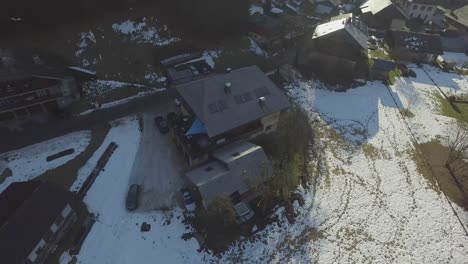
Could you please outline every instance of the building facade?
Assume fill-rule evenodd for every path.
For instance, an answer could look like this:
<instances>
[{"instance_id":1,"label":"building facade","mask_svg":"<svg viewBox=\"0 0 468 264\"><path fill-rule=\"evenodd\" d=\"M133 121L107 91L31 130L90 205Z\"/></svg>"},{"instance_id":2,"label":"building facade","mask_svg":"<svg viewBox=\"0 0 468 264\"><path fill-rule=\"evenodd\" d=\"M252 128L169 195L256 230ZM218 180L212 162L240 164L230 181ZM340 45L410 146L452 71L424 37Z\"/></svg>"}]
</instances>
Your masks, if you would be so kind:
<instances>
[{"instance_id":1,"label":"building facade","mask_svg":"<svg viewBox=\"0 0 468 264\"><path fill-rule=\"evenodd\" d=\"M0 254L2 258L2 263L18 264L33 263L44 263L51 252L54 252L57 247L57 243L60 241L77 219L76 213L71 204L73 196L69 191L60 188L52 184L35 181L17 182L11 184L5 191L0 194L0 209L2 213L0 216Z\"/></svg>"},{"instance_id":2,"label":"building facade","mask_svg":"<svg viewBox=\"0 0 468 264\"><path fill-rule=\"evenodd\" d=\"M413 19L421 19L424 23L428 23L433 20L437 12L437 5L442 3L440 1L434 0L397 0L396 2L400 7L404 11L408 18Z\"/></svg>"},{"instance_id":3,"label":"building facade","mask_svg":"<svg viewBox=\"0 0 468 264\"><path fill-rule=\"evenodd\" d=\"M80 94L75 78L71 76L60 76L31 74L12 74L4 73L0 75L0 121L15 119L21 119L26 118L35 113L40 112L46 112L63 109L74 101L79 100Z\"/></svg>"}]
</instances>

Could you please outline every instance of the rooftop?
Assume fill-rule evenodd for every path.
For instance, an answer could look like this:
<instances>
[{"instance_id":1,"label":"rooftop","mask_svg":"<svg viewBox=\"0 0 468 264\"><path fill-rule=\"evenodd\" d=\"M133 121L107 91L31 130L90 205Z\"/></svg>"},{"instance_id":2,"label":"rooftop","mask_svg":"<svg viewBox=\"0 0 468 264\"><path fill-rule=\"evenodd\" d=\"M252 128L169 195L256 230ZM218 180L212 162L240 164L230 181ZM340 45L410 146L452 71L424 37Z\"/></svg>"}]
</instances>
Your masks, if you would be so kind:
<instances>
[{"instance_id":1,"label":"rooftop","mask_svg":"<svg viewBox=\"0 0 468 264\"><path fill-rule=\"evenodd\" d=\"M388 0L368 0L360 6L362 13L372 12L370 13L375 14L377 14L378 13L387 7L393 5L392 1Z\"/></svg>"},{"instance_id":2,"label":"rooftop","mask_svg":"<svg viewBox=\"0 0 468 264\"><path fill-rule=\"evenodd\" d=\"M213 137L221 134L238 127L255 121L271 114L285 109L289 107L289 101L281 90L256 66L248 67L234 70L229 73L220 74L176 86L177 92L206 128L208 137ZM259 101L262 96L262 102ZM229 88L225 89L228 84Z\"/></svg>"},{"instance_id":3,"label":"rooftop","mask_svg":"<svg viewBox=\"0 0 468 264\"><path fill-rule=\"evenodd\" d=\"M407 49L414 52L421 53L442 54L442 44L441 39L439 35L412 32L392 30L390 32L392 39L391 46L397 48L402 48Z\"/></svg>"},{"instance_id":4,"label":"rooftop","mask_svg":"<svg viewBox=\"0 0 468 264\"><path fill-rule=\"evenodd\" d=\"M236 143L225 147L219 150L214 153L214 160L206 164L192 170L186 173L189 180L196 185L205 203L205 204L220 196L228 196L237 191L241 194L246 192L264 180L271 176L271 166L267 158L265 153L261 147L247 142L242 143Z\"/></svg>"},{"instance_id":5,"label":"rooftop","mask_svg":"<svg viewBox=\"0 0 468 264\"><path fill-rule=\"evenodd\" d=\"M66 205L72 198L72 193L50 184L33 181L27 182L16 182L11 184L0 195L0 254L4 263L22 263L47 231Z\"/></svg>"},{"instance_id":6,"label":"rooftop","mask_svg":"<svg viewBox=\"0 0 468 264\"><path fill-rule=\"evenodd\" d=\"M367 49L367 45L368 35L367 25L362 21L358 17L351 14L344 14L339 16L331 18L331 21L317 26L313 35L312 39L318 38L342 30L346 30L353 38L363 49Z\"/></svg>"},{"instance_id":7,"label":"rooftop","mask_svg":"<svg viewBox=\"0 0 468 264\"><path fill-rule=\"evenodd\" d=\"M446 15L446 16L462 25L466 27L468 27L468 5L465 5L465 6L455 10L454 11L447 14Z\"/></svg>"}]
</instances>

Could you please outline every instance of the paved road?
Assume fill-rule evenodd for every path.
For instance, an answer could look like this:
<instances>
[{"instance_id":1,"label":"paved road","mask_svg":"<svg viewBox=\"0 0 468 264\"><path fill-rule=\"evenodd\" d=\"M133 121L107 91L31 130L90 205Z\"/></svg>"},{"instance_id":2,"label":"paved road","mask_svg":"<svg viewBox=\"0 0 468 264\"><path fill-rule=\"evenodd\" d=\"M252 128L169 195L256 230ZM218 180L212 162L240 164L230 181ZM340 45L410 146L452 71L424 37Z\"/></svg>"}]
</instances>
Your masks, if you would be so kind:
<instances>
[{"instance_id":1,"label":"paved road","mask_svg":"<svg viewBox=\"0 0 468 264\"><path fill-rule=\"evenodd\" d=\"M145 112L149 111L153 111L163 104L170 102L174 95L173 90L169 89L168 90L143 97L137 98L127 103L110 108L97 110L90 114L64 119L51 118L40 120L31 121L21 126L21 131L13 131L8 128L0 127L0 153L6 152L10 150L16 149L57 137L74 131L90 129L97 125L122 117L133 114Z\"/></svg>"},{"instance_id":2,"label":"paved road","mask_svg":"<svg viewBox=\"0 0 468 264\"><path fill-rule=\"evenodd\" d=\"M148 112L143 114L143 129L142 136L138 152L137 152L133 166L129 184L138 183L142 188L142 192L140 196L140 210L145 211L155 210L167 208L171 208L176 204L178 192L183 185L183 180L184 162L181 155L177 150L175 145L171 140L170 134L161 134L154 124L154 117L159 114L166 114L161 112L155 113ZM166 113L170 111L170 105L164 109Z\"/></svg>"}]
</instances>

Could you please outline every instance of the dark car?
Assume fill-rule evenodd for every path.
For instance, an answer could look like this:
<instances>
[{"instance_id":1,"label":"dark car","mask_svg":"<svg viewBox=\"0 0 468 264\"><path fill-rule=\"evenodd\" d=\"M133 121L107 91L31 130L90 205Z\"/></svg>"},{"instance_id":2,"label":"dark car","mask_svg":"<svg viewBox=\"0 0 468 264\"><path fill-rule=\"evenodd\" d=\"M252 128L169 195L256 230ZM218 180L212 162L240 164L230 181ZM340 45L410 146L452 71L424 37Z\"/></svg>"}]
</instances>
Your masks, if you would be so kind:
<instances>
[{"instance_id":1,"label":"dark car","mask_svg":"<svg viewBox=\"0 0 468 264\"><path fill-rule=\"evenodd\" d=\"M155 124L158 128L161 134L162 133L164 134L170 131L169 130L168 124L165 118L161 116L158 116L154 119L155 123Z\"/></svg>"},{"instance_id":2,"label":"dark car","mask_svg":"<svg viewBox=\"0 0 468 264\"><path fill-rule=\"evenodd\" d=\"M136 209L138 206L138 199L140 191L140 186L137 184L132 184L130 187L127 195L126 204L127 209L131 211Z\"/></svg>"}]
</instances>

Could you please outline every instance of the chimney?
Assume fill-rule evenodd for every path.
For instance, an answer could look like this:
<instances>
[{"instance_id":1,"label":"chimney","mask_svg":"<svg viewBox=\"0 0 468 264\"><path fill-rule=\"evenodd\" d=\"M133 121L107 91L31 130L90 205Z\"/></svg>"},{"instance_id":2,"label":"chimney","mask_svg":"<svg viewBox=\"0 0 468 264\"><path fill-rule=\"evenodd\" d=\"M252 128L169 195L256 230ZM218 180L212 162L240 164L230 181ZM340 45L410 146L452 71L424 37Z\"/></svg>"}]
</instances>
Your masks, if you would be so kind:
<instances>
[{"instance_id":1,"label":"chimney","mask_svg":"<svg viewBox=\"0 0 468 264\"><path fill-rule=\"evenodd\" d=\"M231 84L230 82L226 82L224 88L224 90L226 94L230 94L231 92Z\"/></svg>"},{"instance_id":2,"label":"chimney","mask_svg":"<svg viewBox=\"0 0 468 264\"><path fill-rule=\"evenodd\" d=\"M266 98L262 96L263 97L259 97L258 101L260 106L263 107L265 106L266 102Z\"/></svg>"},{"instance_id":3,"label":"chimney","mask_svg":"<svg viewBox=\"0 0 468 264\"><path fill-rule=\"evenodd\" d=\"M230 73L231 72L231 68L226 68L226 73Z\"/></svg>"}]
</instances>

